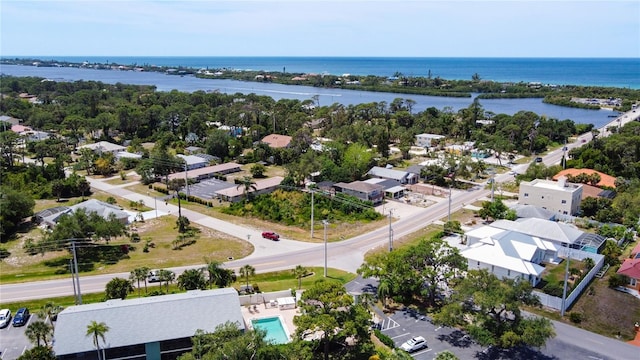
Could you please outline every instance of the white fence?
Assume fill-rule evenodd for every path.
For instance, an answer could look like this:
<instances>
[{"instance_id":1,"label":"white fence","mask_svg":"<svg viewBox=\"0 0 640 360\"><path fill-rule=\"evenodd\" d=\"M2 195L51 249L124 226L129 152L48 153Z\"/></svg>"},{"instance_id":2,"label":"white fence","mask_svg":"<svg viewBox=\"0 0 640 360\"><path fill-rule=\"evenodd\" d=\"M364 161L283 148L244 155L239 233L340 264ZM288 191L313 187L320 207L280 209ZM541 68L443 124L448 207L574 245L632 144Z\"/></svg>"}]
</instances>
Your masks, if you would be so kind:
<instances>
[{"instance_id":1,"label":"white fence","mask_svg":"<svg viewBox=\"0 0 640 360\"><path fill-rule=\"evenodd\" d=\"M564 248L565 247L558 249L558 256L566 258L568 254L572 260L582 261L587 258L593 259L595 264L593 268L583 277L581 281L566 298L566 308L570 308L594 277L602 267L604 264L604 255L592 253L574 249ZM558 310L562 310L562 298L549 295L538 291L534 291L543 306L552 308Z\"/></svg>"}]
</instances>

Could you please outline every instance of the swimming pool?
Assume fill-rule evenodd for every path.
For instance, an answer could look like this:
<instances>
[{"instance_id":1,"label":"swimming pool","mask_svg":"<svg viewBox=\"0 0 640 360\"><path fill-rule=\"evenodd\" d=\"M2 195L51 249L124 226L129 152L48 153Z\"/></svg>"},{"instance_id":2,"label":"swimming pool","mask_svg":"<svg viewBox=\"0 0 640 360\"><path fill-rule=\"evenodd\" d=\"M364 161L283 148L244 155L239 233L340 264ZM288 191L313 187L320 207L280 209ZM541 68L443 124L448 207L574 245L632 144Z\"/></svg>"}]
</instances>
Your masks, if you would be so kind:
<instances>
[{"instance_id":1,"label":"swimming pool","mask_svg":"<svg viewBox=\"0 0 640 360\"><path fill-rule=\"evenodd\" d=\"M284 344L289 342L289 337L288 332L284 323L283 317L279 315L274 317L268 317L256 319L252 319L251 322L254 329L262 329L266 331L266 341L271 342L277 344Z\"/></svg>"}]
</instances>

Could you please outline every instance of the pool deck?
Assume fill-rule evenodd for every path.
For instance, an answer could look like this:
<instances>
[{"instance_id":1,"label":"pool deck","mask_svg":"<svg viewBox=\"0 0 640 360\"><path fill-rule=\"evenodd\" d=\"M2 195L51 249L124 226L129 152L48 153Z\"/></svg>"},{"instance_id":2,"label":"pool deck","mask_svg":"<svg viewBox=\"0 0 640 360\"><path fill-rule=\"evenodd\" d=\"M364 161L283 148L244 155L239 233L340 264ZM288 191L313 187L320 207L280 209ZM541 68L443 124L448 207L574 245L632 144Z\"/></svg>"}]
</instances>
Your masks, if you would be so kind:
<instances>
[{"instance_id":1,"label":"pool deck","mask_svg":"<svg viewBox=\"0 0 640 360\"><path fill-rule=\"evenodd\" d=\"M280 310L277 306L273 307L269 307L269 304L259 304L255 305L255 311L253 306L250 307L242 306L241 310L243 318L247 327L252 328L251 320L260 318L281 316L284 321L287 328L286 331L289 334L290 338L294 335L296 327L293 323L293 318L300 313L298 308L292 309L286 309Z\"/></svg>"}]
</instances>

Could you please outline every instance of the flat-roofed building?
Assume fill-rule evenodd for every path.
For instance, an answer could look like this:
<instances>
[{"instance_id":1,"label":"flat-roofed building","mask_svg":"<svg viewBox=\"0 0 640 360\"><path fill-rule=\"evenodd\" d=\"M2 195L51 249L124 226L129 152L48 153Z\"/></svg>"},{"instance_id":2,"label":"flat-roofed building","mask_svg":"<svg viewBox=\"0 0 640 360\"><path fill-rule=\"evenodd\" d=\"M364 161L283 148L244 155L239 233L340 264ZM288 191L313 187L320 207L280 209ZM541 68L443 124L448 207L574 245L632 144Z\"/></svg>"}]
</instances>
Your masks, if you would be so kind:
<instances>
[{"instance_id":1,"label":"flat-roofed building","mask_svg":"<svg viewBox=\"0 0 640 360\"><path fill-rule=\"evenodd\" d=\"M241 171L241 165L231 162L227 163L204 167L188 171L188 173L183 172L173 173L168 176L169 180L176 179L184 179L187 177L190 179L194 179L197 181L214 177L217 175L224 175L232 173Z\"/></svg>"},{"instance_id":2,"label":"flat-roofed building","mask_svg":"<svg viewBox=\"0 0 640 360\"><path fill-rule=\"evenodd\" d=\"M192 348L191 337L199 330L206 332L214 332L217 326L228 322L235 323L243 331L246 327L242 315L238 292L232 288L224 288L204 291L196 290L184 293L124 300L109 300L105 302L68 307L58 314L54 335L53 349L58 359L97 359L98 355L91 336L86 336L87 326L93 321L106 324L110 330L105 333L104 342L100 341L101 359L122 359L149 360L174 359Z\"/></svg>"},{"instance_id":3,"label":"flat-roofed building","mask_svg":"<svg viewBox=\"0 0 640 360\"><path fill-rule=\"evenodd\" d=\"M521 182L519 190L519 194L518 203L524 205L532 205L563 214L574 215L578 213L582 197L582 184L567 183L565 177L556 182L547 180L538 179L528 182Z\"/></svg>"},{"instance_id":4,"label":"flat-roofed building","mask_svg":"<svg viewBox=\"0 0 640 360\"><path fill-rule=\"evenodd\" d=\"M446 137L444 135L432 134L422 133L424 134L420 134L416 135L416 141L415 145L421 147L426 147L424 148L432 147L435 142L439 140L443 139Z\"/></svg>"},{"instance_id":5,"label":"flat-roofed building","mask_svg":"<svg viewBox=\"0 0 640 360\"><path fill-rule=\"evenodd\" d=\"M255 181L254 186L249 189L247 195L254 196L262 194L270 193L277 189L278 187L284 179L283 177L279 176L269 178ZM220 190L215 192L220 199L231 202L237 202L242 200L245 195L245 187L241 183L232 187Z\"/></svg>"},{"instance_id":6,"label":"flat-roofed building","mask_svg":"<svg viewBox=\"0 0 640 360\"><path fill-rule=\"evenodd\" d=\"M337 183L333 185L336 191L344 193L358 198L365 201L371 201L375 205L382 204L384 197L384 186L377 184L368 183L363 181L355 181L350 183Z\"/></svg>"}]
</instances>

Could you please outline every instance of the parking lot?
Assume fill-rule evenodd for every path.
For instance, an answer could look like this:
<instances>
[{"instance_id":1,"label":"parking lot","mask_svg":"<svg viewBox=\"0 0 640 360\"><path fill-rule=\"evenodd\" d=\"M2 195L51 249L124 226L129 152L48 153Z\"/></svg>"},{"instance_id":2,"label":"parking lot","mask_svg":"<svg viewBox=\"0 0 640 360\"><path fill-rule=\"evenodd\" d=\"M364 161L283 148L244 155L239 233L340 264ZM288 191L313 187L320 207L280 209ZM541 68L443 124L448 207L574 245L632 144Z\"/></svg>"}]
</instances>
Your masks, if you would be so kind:
<instances>
[{"instance_id":1,"label":"parking lot","mask_svg":"<svg viewBox=\"0 0 640 360\"><path fill-rule=\"evenodd\" d=\"M406 341L416 336L421 336L425 338L429 347L412 353L412 355L415 359L430 360L436 357L438 353L447 350L452 351L459 359L467 359L482 358L484 348L470 340L465 334L457 329L433 325L428 317L418 313L413 310L410 309L398 311L386 318L381 322L381 331L386 335L393 339L398 348Z\"/></svg>"},{"instance_id":2,"label":"parking lot","mask_svg":"<svg viewBox=\"0 0 640 360\"><path fill-rule=\"evenodd\" d=\"M7 327L0 329L0 356L2 360L13 360L18 358L26 350L33 347L33 345L25 335L24 333L28 325L38 320L38 316L34 314L31 314L26 324L20 327L15 327L10 323Z\"/></svg>"}]
</instances>

